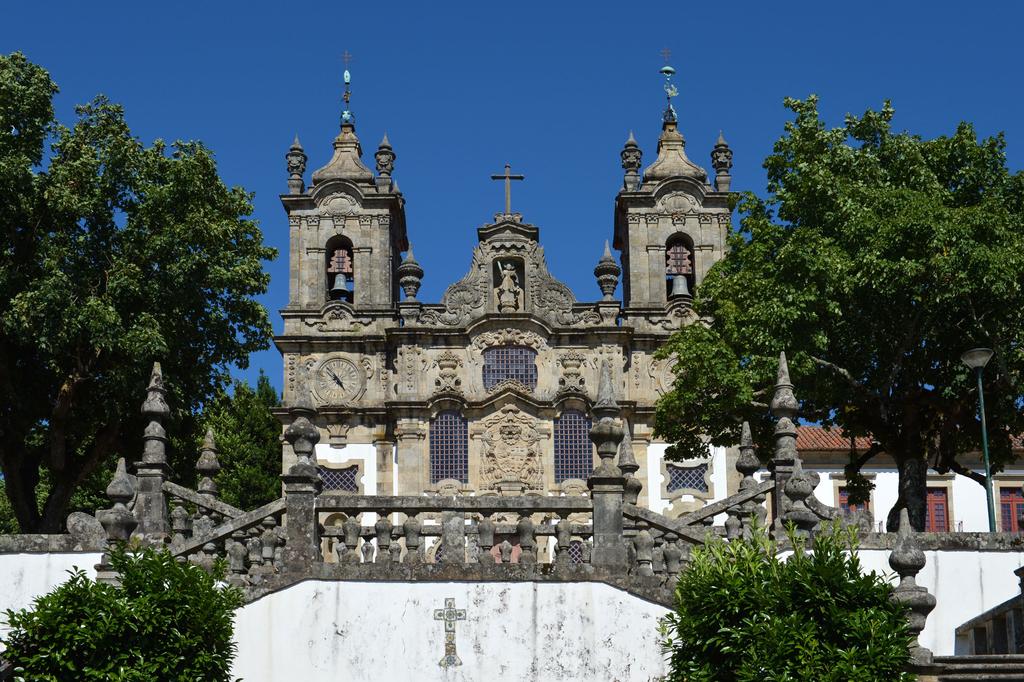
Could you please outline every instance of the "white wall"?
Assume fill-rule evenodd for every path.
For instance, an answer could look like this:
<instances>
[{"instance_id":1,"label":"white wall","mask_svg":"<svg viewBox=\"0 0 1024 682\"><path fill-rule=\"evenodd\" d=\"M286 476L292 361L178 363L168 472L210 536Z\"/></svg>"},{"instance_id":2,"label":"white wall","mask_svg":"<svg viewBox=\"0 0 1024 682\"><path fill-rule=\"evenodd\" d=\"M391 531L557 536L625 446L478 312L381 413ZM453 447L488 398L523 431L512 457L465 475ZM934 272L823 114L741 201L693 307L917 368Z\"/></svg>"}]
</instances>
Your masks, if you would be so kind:
<instances>
[{"instance_id":1,"label":"white wall","mask_svg":"<svg viewBox=\"0 0 1024 682\"><path fill-rule=\"evenodd\" d=\"M324 443L315 445L315 455L318 463L340 464L352 461L361 462L362 486L363 495L377 495L377 448L372 444L351 443L342 448L336 448Z\"/></svg>"},{"instance_id":2,"label":"white wall","mask_svg":"<svg viewBox=\"0 0 1024 682\"><path fill-rule=\"evenodd\" d=\"M518 676L527 679L569 679L585 675L600 679L647 680L660 671L656 621L666 610L599 583L392 583L306 582L243 607L237 616L236 637L240 646L236 672L248 681L271 679L317 680L331 671L344 671L333 680L373 679L376 672L398 666L392 679L482 679ZM939 655L955 654L955 627L1021 592L1014 570L1024 565L1024 554L1016 552L980 552L925 551L927 563L917 578L937 599L937 607L930 615L920 641ZM0 610L21 609L66 580L68 570L80 566L93 578L99 553L0 554ZM433 608L440 608L445 597L455 597L458 608L467 608L467 621L457 624L458 651L465 664L448 678L434 676L443 646L442 624L433 620ZM886 550L860 550L864 570L892 577ZM573 643L579 658L552 657L559 638ZM609 667L620 659L632 666L626 674ZM529 669L531 655L536 655L537 676ZM556 676L561 666L566 667L563 678ZM0 623L0 636L8 630ZM509 641L509 647L492 644Z\"/></svg>"},{"instance_id":3,"label":"white wall","mask_svg":"<svg viewBox=\"0 0 1024 682\"><path fill-rule=\"evenodd\" d=\"M658 513L663 513L671 506L671 502L662 496L664 482L661 467L668 445L664 443L651 443L647 449L647 465L645 491L648 496L648 508ZM726 448L712 446L710 459L694 459L684 460L681 464L690 465L710 462L711 479L714 495L707 503L727 498L727 486L728 472ZM720 525L725 522L727 515L721 514L715 517L715 524ZM693 496L685 495L680 499L691 500Z\"/></svg>"},{"instance_id":4,"label":"white wall","mask_svg":"<svg viewBox=\"0 0 1024 682\"><path fill-rule=\"evenodd\" d=\"M987 532L989 528L988 524L985 489L967 477L958 475L952 479L951 520L951 530L969 532ZM875 530L878 530L878 522L884 523L889 512L895 504L898 497L898 471L894 468L865 468L864 473L871 475L874 486L871 499L871 507L875 522ZM820 501L832 506L838 506L838 501L836 492L835 479L843 480L844 476L842 468L830 469L819 467L812 468L820 474L820 482L814 493ZM999 517L998 496L995 502L997 521Z\"/></svg>"},{"instance_id":5,"label":"white wall","mask_svg":"<svg viewBox=\"0 0 1024 682\"><path fill-rule=\"evenodd\" d=\"M307 581L243 607L236 616L236 639L240 645L233 674L249 682L276 680L331 681L387 680L392 681L566 680L649 681L666 672L658 641L657 621L667 610L600 583L391 583ZM438 664L444 653L444 625L433 616L447 598L454 598L456 608L466 609L466 620L456 624L456 646L463 665L444 669Z\"/></svg>"},{"instance_id":6,"label":"white wall","mask_svg":"<svg viewBox=\"0 0 1024 682\"><path fill-rule=\"evenodd\" d=\"M917 583L928 588L929 592L937 598L936 607L929 616L920 639L921 643L938 655L950 655L956 653L954 644L956 627L1020 593L1019 581L1012 571L1024 565L1024 554L1017 552L987 552L925 551L926 564L917 577ZM860 550L859 555L865 572L872 571L889 576L893 583L899 582L888 563L889 552L885 550Z\"/></svg>"},{"instance_id":7,"label":"white wall","mask_svg":"<svg viewBox=\"0 0 1024 682\"><path fill-rule=\"evenodd\" d=\"M10 632L3 614L8 609L18 610L30 606L34 598L46 594L56 586L66 581L69 571L76 567L83 569L87 575L94 578L96 572L94 566L100 561L101 553L81 553L49 554L0 554L0 617L0 638Z\"/></svg>"}]
</instances>

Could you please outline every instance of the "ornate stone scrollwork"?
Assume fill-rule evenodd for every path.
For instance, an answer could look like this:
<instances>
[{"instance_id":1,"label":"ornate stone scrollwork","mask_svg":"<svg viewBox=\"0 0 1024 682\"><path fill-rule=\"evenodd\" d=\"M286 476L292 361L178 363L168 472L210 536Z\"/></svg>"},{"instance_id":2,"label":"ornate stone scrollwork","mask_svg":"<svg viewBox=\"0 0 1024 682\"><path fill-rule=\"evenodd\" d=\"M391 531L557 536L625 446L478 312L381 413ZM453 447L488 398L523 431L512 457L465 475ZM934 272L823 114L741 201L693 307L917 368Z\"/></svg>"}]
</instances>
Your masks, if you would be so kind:
<instances>
[{"instance_id":1,"label":"ornate stone scrollwork","mask_svg":"<svg viewBox=\"0 0 1024 682\"><path fill-rule=\"evenodd\" d=\"M476 247L470 271L458 282L448 287L442 299L444 310L426 309L420 315L420 324L431 325L456 326L485 311L489 290L489 280L486 263L482 258L481 247Z\"/></svg>"},{"instance_id":2,"label":"ornate stone scrollwork","mask_svg":"<svg viewBox=\"0 0 1024 682\"><path fill-rule=\"evenodd\" d=\"M311 319L307 318L303 320L304 324L322 333L341 332L357 332L371 325L373 321L367 318L357 318L349 306L340 302L331 302L322 311L320 319Z\"/></svg>"},{"instance_id":3,"label":"ornate stone scrollwork","mask_svg":"<svg viewBox=\"0 0 1024 682\"><path fill-rule=\"evenodd\" d=\"M545 339L533 332L525 330L508 328L500 330L489 331L478 334L472 341L473 346L479 350L495 346L510 345L525 346L540 351L549 349Z\"/></svg>"},{"instance_id":4,"label":"ornate stone scrollwork","mask_svg":"<svg viewBox=\"0 0 1024 682\"><path fill-rule=\"evenodd\" d=\"M674 375L671 368L675 362L671 359L651 359L648 370L648 375L651 380L651 384L654 391L660 396L670 390L674 381Z\"/></svg>"},{"instance_id":5,"label":"ornate stone scrollwork","mask_svg":"<svg viewBox=\"0 0 1024 682\"><path fill-rule=\"evenodd\" d=\"M508 405L483 420L481 478L482 488L496 488L502 483L520 483L531 489L539 489L542 481L542 462L540 448L541 437L536 420L513 405Z\"/></svg>"},{"instance_id":6,"label":"ornate stone scrollwork","mask_svg":"<svg viewBox=\"0 0 1024 682\"><path fill-rule=\"evenodd\" d=\"M688 194L683 192L672 192L661 198L658 204L658 211L671 214L681 214L696 213L699 203L695 198Z\"/></svg>"},{"instance_id":7,"label":"ornate stone scrollwork","mask_svg":"<svg viewBox=\"0 0 1024 682\"><path fill-rule=\"evenodd\" d=\"M320 202L319 207L321 215L336 216L353 215L358 211L359 206L356 200L352 197L344 193L338 192L331 194Z\"/></svg>"}]
</instances>

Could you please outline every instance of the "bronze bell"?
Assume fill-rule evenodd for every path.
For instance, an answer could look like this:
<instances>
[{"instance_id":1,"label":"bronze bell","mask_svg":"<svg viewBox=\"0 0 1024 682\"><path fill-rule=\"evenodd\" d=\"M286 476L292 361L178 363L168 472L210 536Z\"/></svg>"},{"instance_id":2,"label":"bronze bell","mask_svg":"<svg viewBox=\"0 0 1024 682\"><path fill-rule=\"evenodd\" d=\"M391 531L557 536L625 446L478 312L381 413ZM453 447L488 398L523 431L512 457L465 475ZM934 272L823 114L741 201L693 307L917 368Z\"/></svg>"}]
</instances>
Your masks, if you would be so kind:
<instances>
[{"instance_id":1,"label":"bronze bell","mask_svg":"<svg viewBox=\"0 0 1024 682\"><path fill-rule=\"evenodd\" d=\"M330 290L330 296L332 300L348 300L350 294L346 274L343 272L339 272L335 274L333 285Z\"/></svg>"},{"instance_id":2,"label":"bronze bell","mask_svg":"<svg viewBox=\"0 0 1024 682\"><path fill-rule=\"evenodd\" d=\"M691 295L689 290L686 276L678 274L673 276L672 288L668 298L688 297Z\"/></svg>"}]
</instances>

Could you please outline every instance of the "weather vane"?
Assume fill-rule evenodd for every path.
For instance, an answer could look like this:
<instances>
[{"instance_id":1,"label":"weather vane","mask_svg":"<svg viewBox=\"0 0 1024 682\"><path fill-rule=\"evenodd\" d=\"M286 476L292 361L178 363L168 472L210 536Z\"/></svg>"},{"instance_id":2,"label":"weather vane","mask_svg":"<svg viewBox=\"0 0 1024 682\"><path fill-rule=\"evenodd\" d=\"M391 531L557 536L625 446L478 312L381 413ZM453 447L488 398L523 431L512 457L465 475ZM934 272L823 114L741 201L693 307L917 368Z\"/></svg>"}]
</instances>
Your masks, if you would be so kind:
<instances>
[{"instance_id":1,"label":"weather vane","mask_svg":"<svg viewBox=\"0 0 1024 682\"><path fill-rule=\"evenodd\" d=\"M341 57L346 67L343 73L344 89L343 100L345 107L341 117L343 123L354 121L353 115L348 108L351 96L350 87L351 75L347 67L353 57L346 49Z\"/></svg>"},{"instance_id":2,"label":"weather vane","mask_svg":"<svg viewBox=\"0 0 1024 682\"><path fill-rule=\"evenodd\" d=\"M661 52L662 57L666 60L666 64L660 69L660 73L665 77L665 83L663 87L667 97L667 107L662 118L666 122L674 122L678 119L675 110L672 104L672 99L678 95L678 89L672 82L672 78L676 72L674 68L667 63L671 56L671 52L668 48L664 48Z\"/></svg>"}]
</instances>

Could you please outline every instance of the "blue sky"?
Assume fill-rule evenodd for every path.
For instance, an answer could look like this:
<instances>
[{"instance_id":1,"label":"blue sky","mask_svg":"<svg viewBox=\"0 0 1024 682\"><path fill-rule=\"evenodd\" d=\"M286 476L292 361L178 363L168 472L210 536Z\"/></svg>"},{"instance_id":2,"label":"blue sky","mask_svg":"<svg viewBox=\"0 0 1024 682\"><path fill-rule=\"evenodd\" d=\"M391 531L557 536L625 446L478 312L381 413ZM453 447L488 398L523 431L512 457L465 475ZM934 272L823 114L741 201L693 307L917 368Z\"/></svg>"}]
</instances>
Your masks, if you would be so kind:
<instances>
[{"instance_id":1,"label":"blue sky","mask_svg":"<svg viewBox=\"0 0 1024 682\"><path fill-rule=\"evenodd\" d=\"M170 3L8 3L0 27L0 51L21 50L48 70L60 86L58 116L70 121L74 106L101 92L125 106L129 123L141 139L199 139L214 150L224 180L255 192L255 213L268 243L282 252L268 267L273 282L265 300L277 331L287 294L287 224L277 196L287 190L284 153L297 132L309 155L309 172L326 162L338 124L343 50L352 53L353 109L367 161L385 130L398 156L395 174L406 197L409 235L426 274L420 300L434 301L467 270L476 232L502 205L502 188L488 178L507 162L527 180L514 186L513 206L540 229L550 268L584 300L599 297L592 270L612 229L613 199L621 181L618 153L631 128L651 162L663 105L660 50L670 48L680 93L676 104L690 157L705 167L720 128L734 150L733 189L764 191L763 161L787 118L782 98L818 93L825 118L831 123L892 98L898 127L928 137L951 132L959 120L973 121L982 135L1006 131L1011 169L1024 167L1024 96L1020 28L1024 23L1024 5L1017 3L888 2L882 3L599 3L311 3L216 2ZM236 374L251 380L262 367L279 388L283 372L276 349L255 355L250 369Z\"/></svg>"}]
</instances>

